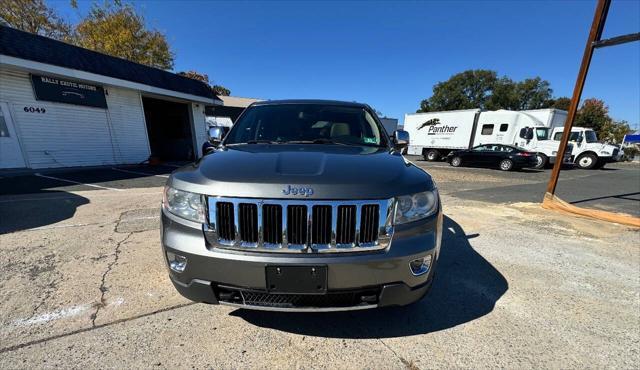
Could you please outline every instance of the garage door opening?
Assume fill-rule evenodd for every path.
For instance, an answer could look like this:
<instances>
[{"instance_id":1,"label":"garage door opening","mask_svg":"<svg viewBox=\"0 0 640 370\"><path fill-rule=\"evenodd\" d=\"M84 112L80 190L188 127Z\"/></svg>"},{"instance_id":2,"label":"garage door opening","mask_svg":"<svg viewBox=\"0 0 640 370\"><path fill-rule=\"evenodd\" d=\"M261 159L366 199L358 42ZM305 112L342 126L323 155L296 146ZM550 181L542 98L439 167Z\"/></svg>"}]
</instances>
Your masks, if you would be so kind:
<instances>
[{"instance_id":1,"label":"garage door opening","mask_svg":"<svg viewBox=\"0 0 640 370\"><path fill-rule=\"evenodd\" d=\"M145 117L151 152L151 155L165 161L182 161L186 160L190 161L195 159L194 153L192 129L191 128L189 112L187 104L173 102L151 98L142 97Z\"/></svg>"}]
</instances>

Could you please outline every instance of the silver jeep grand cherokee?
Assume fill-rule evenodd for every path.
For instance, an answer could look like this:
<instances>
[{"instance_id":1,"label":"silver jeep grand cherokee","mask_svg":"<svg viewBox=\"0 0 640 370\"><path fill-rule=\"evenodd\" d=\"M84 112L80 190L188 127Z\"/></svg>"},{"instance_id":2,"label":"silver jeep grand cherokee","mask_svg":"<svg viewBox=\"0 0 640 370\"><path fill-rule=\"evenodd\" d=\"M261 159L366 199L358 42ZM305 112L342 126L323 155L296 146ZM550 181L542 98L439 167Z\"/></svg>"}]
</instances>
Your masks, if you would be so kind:
<instances>
[{"instance_id":1,"label":"silver jeep grand cherokee","mask_svg":"<svg viewBox=\"0 0 640 370\"><path fill-rule=\"evenodd\" d=\"M437 189L430 175L408 161L399 152L408 142L407 132L397 131L389 137L371 108L364 104L330 101L294 100L254 103L244 111L223 141L217 128L210 129L209 136L217 148L195 163L179 169L168 178L162 206L161 242L172 282L180 294L194 301L256 309L292 311L331 311L363 309L395 305L406 305L421 299L430 289L441 244L442 210Z\"/></svg>"}]
</instances>

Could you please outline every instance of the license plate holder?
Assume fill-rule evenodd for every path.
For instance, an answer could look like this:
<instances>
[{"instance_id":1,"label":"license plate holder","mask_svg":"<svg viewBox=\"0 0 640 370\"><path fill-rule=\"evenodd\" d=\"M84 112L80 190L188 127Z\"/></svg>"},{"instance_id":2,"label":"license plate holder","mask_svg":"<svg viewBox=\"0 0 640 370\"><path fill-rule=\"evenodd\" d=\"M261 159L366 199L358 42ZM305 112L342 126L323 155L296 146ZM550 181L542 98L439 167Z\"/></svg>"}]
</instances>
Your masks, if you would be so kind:
<instances>
[{"instance_id":1,"label":"license plate holder","mask_svg":"<svg viewBox=\"0 0 640 370\"><path fill-rule=\"evenodd\" d=\"M318 266L266 266L266 276L267 290L271 293L294 294L325 294L327 291L327 266L320 265Z\"/></svg>"}]
</instances>

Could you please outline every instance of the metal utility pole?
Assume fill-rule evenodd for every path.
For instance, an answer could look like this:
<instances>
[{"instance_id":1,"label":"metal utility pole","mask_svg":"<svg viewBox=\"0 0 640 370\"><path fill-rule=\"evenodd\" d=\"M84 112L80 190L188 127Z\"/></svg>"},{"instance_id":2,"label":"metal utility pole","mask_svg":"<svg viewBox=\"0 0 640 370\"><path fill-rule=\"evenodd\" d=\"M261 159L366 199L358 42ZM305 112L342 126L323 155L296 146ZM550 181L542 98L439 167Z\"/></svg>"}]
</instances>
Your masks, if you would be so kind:
<instances>
[{"instance_id":1,"label":"metal utility pole","mask_svg":"<svg viewBox=\"0 0 640 370\"><path fill-rule=\"evenodd\" d=\"M594 50L594 44L598 41L600 41L610 4L610 0L599 0L597 6L589 35L578 74L571 101L561 140L552 172L550 180L547 187L547 193L555 194L558 179L571 130L581 97L584 85Z\"/></svg>"},{"instance_id":2,"label":"metal utility pole","mask_svg":"<svg viewBox=\"0 0 640 370\"><path fill-rule=\"evenodd\" d=\"M612 0L598 0L596 9L579 70L561 140L552 172L543 202L543 207L559 209L563 211L615 222L627 224L640 227L640 219L630 216L622 215L604 211L586 210L566 203L554 196L561 168L563 158L566 150L574 121L593 54L595 49L640 40L640 33L624 35L602 40L601 38L610 5Z\"/></svg>"}]
</instances>

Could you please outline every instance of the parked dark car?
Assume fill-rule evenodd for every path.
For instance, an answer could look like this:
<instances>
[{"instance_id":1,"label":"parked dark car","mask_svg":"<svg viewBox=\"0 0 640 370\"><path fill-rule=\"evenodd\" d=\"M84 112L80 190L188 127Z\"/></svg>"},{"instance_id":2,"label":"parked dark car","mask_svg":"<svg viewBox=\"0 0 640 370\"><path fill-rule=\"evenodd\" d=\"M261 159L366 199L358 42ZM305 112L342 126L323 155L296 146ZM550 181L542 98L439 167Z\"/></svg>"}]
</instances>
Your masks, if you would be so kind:
<instances>
[{"instance_id":1,"label":"parked dark car","mask_svg":"<svg viewBox=\"0 0 640 370\"><path fill-rule=\"evenodd\" d=\"M451 166L457 167L462 166L498 167L500 170L507 171L523 168L536 167L536 153L523 150L514 146L499 144L483 144L467 150L463 150L452 152L448 155L447 160Z\"/></svg>"}]
</instances>

